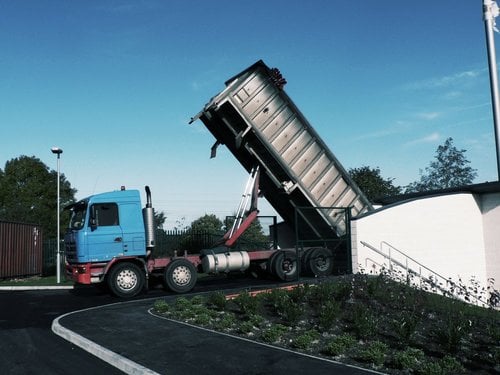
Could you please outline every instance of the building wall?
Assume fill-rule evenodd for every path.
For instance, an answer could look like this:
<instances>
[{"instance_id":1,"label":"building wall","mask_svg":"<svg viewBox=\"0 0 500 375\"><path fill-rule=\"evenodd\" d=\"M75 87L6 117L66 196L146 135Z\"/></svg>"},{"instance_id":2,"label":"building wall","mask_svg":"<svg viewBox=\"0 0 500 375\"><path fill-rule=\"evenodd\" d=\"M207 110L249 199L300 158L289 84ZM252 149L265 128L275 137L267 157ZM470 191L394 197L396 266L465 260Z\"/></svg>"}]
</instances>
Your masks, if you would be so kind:
<instances>
[{"instance_id":1,"label":"building wall","mask_svg":"<svg viewBox=\"0 0 500 375\"><path fill-rule=\"evenodd\" d=\"M483 218L480 206L492 205L488 200L481 204L472 194L466 193L421 198L386 207L352 221L352 239L353 267L354 273L363 269L367 272L377 272L382 264L388 266L388 261L361 243L363 241L388 254L390 249L383 241L388 243L445 278L451 278L455 281L461 280L466 284L472 277L485 285L488 275L486 265L485 238L483 234ZM489 248L494 250L498 243L498 234L493 235L493 223L500 215L498 207L491 211L491 218L485 219L484 223L488 228L488 241L492 242ZM391 249L391 257L405 264L406 258ZM416 263L409 261L409 267L418 271L420 267ZM428 273L422 268L422 275ZM489 258L494 256L488 252Z\"/></svg>"},{"instance_id":2,"label":"building wall","mask_svg":"<svg viewBox=\"0 0 500 375\"><path fill-rule=\"evenodd\" d=\"M493 280L495 289L500 291L500 193L493 194L483 194L480 201L483 218L484 237L486 264L486 273L488 278Z\"/></svg>"}]
</instances>

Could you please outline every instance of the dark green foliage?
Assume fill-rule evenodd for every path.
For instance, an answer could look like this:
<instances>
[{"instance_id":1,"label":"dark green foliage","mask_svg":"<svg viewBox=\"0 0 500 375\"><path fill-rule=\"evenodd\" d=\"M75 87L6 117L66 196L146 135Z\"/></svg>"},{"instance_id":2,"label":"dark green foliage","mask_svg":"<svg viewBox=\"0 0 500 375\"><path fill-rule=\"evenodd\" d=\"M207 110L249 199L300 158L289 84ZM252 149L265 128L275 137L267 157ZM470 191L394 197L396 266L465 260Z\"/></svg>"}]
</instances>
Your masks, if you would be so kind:
<instances>
[{"instance_id":1,"label":"dark green foliage","mask_svg":"<svg viewBox=\"0 0 500 375\"><path fill-rule=\"evenodd\" d=\"M221 311L225 309L227 305L227 301L226 296L224 293L220 292L211 292L208 297L207 302L210 307L218 310Z\"/></svg>"},{"instance_id":2,"label":"dark green foliage","mask_svg":"<svg viewBox=\"0 0 500 375\"><path fill-rule=\"evenodd\" d=\"M275 343L279 341L284 334L285 333L286 333L288 329L284 326L280 324L272 324L271 326L263 331L261 337L264 342L271 343Z\"/></svg>"},{"instance_id":3,"label":"dark green foliage","mask_svg":"<svg viewBox=\"0 0 500 375\"><path fill-rule=\"evenodd\" d=\"M459 150L454 146L452 137L446 139L445 143L437 147L435 158L425 170L420 172L420 180L409 184L406 188L406 193L417 192L440 189L463 186L471 184L477 176L477 170L469 166L470 162L465 155L466 149Z\"/></svg>"},{"instance_id":4,"label":"dark green foliage","mask_svg":"<svg viewBox=\"0 0 500 375\"><path fill-rule=\"evenodd\" d=\"M374 201L379 198L401 194L402 190L401 187L393 185L394 178L385 179L381 176L381 172L379 168L371 168L367 166L363 166L358 168L351 168L348 172L350 176L370 201Z\"/></svg>"},{"instance_id":5,"label":"dark green foliage","mask_svg":"<svg viewBox=\"0 0 500 375\"><path fill-rule=\"evenodd\" d=\"M396 369L403 370L407 372L415 372L419 367L425 358L425 354L422 350L410 347L402 351L396 352L394 355L393 364Z\"/></svg>"},{"instance_id":6,"label":"dark green foliage","mask_svg":"<svg viewBox=\"0 0 500 375\"><path fill-rule=\"evenodd\" d=\"M234 302L239 308L241 313L242 313L248 316L250 315L254 315L257 311L260 304L258 299L252 296L246 291L237 296L234 300Z\"/></svg>"},{"instance_id":7,"label":"dark green foliage","mask_svg":"<svg viewBox=\"0 0 500 375\"><path fill-rule=\"evenodd\" d=\"M351 323L351 328L353 332L358 339L364 339L369 338L375 335L377 330L378 323L379 317L367 306L363 304L355 304L350 308L349 315L347 318Z\"/></svg>"},{"instance_id":8,"label":"dark green foliage","mask_svg":"<svg viewBox=\"0 0 500 375\"><path fill-rule=\"evenodd\" d=\"M319 338L320 334L315 330L309 330L300 335L299 335L293 340L291 345L295 348L304 350L310 348L314 341L315 341Z\"/></svg>"},{"instance_id":9,"label":"dark green foliage","mask_svg":"<svg viewBox=\"0 0 500 375\"><path fill-rule=\"evenodd\" d=\"M385 360L389 347L384 343L379 341L375 341L370 343L365 347L360 350L357 356L357 358L364 362L372 363L377 366L380 366L384 364Z\"/></svg>"},{"instance_id":10,"label":"dark green foliage","mask_svg":"<svg viewBox=\"0 0 500 375\"><path fill-rule=\"evenodd\" d=\"M342 334L330 340L324 349L324 354L331 356L338 356L343 354L350 349L356 344L356 339L349 334Z\"/></svg>"},{"instance_id":11,"label":"dark green foliage","mask_svg":"<svg viewBox=\"0 0 500 375\"><path fill-rule=\"evenodd\" d=\"M0 170L0 220L38 224L42 226L44 238L55 238L57 234L57 171L52 170L36 157L21 156L6 162L4 170ZM66 179L62 172L60 178L60 204L61 210L67 205L75 201L74 195L76 191ZM70 211L61 211L61 234L69 223Z\"/></svg>"},{"instance_id":12,"label":"dark green foliage","mask_svg":"<svg viewBox=\"0 0 500 375\"><path fill-rule=\"evenodd\" d=\"M318 317L319 326L324 330L328 330L332 328L335 324L341 313L341 307L340 303L332 299L332 300L326 302L320 310Z\"/></svg>"}]
</instances>

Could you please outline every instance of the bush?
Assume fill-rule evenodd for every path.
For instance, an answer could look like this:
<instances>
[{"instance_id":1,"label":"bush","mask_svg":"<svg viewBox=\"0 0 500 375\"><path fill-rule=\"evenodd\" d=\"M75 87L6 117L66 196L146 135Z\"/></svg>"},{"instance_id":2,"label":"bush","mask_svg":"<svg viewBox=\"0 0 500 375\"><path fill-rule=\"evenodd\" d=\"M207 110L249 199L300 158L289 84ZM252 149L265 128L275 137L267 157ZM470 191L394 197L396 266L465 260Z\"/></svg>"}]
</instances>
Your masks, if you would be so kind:
<instances>
[{"instance_id":1,"label":"bush","mask_svg":"<svg viewBox=\"0 0 500 375\"><path fill-rule=\"evenodd\" d=\"M361 303L359 304L355 304L350 311L351 315L347 318L352 322L352 327L351 327L357 338L363 338L372 337L375 333L377 328L378 320L377 318L368 307Z\"/></svg>"},{"instance_id":2,"label":"bush","mask_svg":"<svg viewBox=\"0 0 500 375\"><path fill-rule=\"evenodd\" d=\"M270 327L263 331L261 337L264 342L271 343L275 343L279 341L280 341L281 337L287 332L287 328L284 326L280 324L274 324L270 326Z\"/></svg>"},{"instance_id":3,"label":"bush","mask_svg":"<svg viewBox=\"0 0 500 375\"><path fill-rule=\"evenodd\" d=\"M407 348L406 350L398 352L394 355L394 365L397 369L415 371L417 370L422 362L425 358L425 354L422 350L413 348Z\"/></svg>"},{"instance_id":4,"label":"bush","mask_svg":"<svg viewBox=\"0 0 500 375\"><path fill-rule=\"evenodd\" d=\"M169 311L169 307L168 303L164 300L156 300L153 307L155 311L161 314L165 313Z\"/></svg>"},{"instance_id":5,"label":"bush","mask_svg":"<svg viewBox=\"0 0 500 375\"><path fill-rule=\"evenodd\" d=\"M234 314L233 313L225 312L225 313L213 321L213 325L214 329L225 331L230 329L236 324L237 320Z\"/></svg>"},{"instance_id":6,"label":"bush","mask_svg":"<svg viewBox=\"0 0 500 375\"><path fill-rule=\"evenodd\" d=\"M226 308L227 304L227 300L225 294L219 291L220 292L214 292L210 293L208 297L207 302L210 307L215 309L219 311L222 311Z\"/></svg>"},{"instance_id":7,"label":"bush","mask_svg":"<svg viewBox=\"0 0 500 375\"><path fill-rule=\"evenodd\" d=\"M384 343L379 341L375 341L371 343L366 347L359 352L358 357L361 361L372 363L377 366L380 366L384 364L387 351L388 351L388 346Z\"/></svg>"},{"instance_id":8,"label":"bush","mask_svg":"<svg viewBox=\"0 0 500 375\"><path fill-rule=\"evenodd\" d=\"M339 316L341 309L340 303L332 300L326 302L322 309L320 310L318 318L319 324L323 329L328 330L332 328L335 324L337 319Z\"/></svg>"},{"instance_id":9,"label":"bush","mask_svg":"<svg viewBox=\"0 0 500 375\"><path fill-rule=\"evenodd\" d=\"M309 348L315 340L317 340L320 336L318 332L314 330L309 330L298 336L292 341L292 347L299 349L305 350Z\"/></svg>"},{"instance_id":10,"label":"bush","mask_svg":"<svg viewBox=\"0 0 500 375\"><path fill-rule=\"evenodd\" d=\"M239 308L241 312L247 315L253 315L257 312L259 305L259 299L250 295L247 291L245 291L237 296L234 300L234 301Z\"/></svg>"},{"instance_id":11,"label":"bush","mask_svg":"<svg viewBox=\"0 0 500 375\"><path fill-rule=\"evenodd\" d=\"M326 354L332 356L337 356L343 354L348 350L355 345L356 339L352 336L348 334L343 334L336 337L330 341L323 351Z\"/></svg>"}]
</instances>

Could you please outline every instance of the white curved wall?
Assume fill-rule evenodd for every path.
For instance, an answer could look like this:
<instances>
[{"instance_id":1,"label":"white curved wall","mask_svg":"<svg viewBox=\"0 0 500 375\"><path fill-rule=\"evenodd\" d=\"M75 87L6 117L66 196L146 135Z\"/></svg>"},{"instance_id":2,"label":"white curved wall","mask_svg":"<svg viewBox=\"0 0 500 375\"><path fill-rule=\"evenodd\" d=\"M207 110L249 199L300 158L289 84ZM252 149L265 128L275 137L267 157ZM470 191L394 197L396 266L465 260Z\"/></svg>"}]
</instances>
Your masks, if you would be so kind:
<instances>
[{"instance_id":1,"label":"white curved wall","mask_svg":"<svg viewBox=\"0 0 500 375\"><path fill-rule=\"evenodd\" d=\"M363 268L366 272L377 271L377 265L388 264L386 259L361 244L361 240L388 253L388 247L380 244L384 241L446 278L452 278L455 282L460 278L465 284L473 277L484 286L493 271L499 276L497 267L487 267L485 242L490 253L495 253L498 261L498 252L499 234L493 228L497 228L500 221L499 194L496 200L483 203L471 193L453 194L422 198L379 209L371 214L352 220L352 239L353 271L358 272ZM480 206L491 205L490 214L484 218ZM405 259L392 251L392 258L404 263ZM410 263L411 268L419 267Z\"/></svg>"}]
</instances>

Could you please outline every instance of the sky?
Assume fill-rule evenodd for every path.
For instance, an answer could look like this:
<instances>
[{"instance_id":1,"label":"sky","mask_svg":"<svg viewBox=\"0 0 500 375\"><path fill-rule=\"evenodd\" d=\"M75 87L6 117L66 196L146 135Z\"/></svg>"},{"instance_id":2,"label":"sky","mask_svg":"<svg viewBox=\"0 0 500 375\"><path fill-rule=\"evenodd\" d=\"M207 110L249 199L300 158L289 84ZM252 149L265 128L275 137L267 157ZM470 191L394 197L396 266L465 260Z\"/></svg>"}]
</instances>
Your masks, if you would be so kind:
<instances>
[{"instance_id":1,"label":"sky","mask_svg":"<svg viewBox=\"0 0 500 375\"><path fill-rule=\"evenodd\" d=\"M345 168L379 167L382 176L401 186L416 181L435 156L436 148L451 136L457 149L463 149L479 175L475 182L498 181L482 0L360 1L330 0L262 0L246 1L224 0L20 0L16 1L0 0L0 166L21 155L34 156L55 171L58 162L50 147L62 147L61 172L77 191L76 198L121 188L144 190L145 184L151 187L154 207L166 215L165 229L187 225L207 212L222 218L235 213L248 175L226 148L219 147L216 159L209 158L214 139L201 122L188 123L212 97L223 90L225 81L262 58L269 67L278 67L288 82L284 89ZM260 212L265 215L276 214L264 200Z\"/></svg>"}]
</instances>

